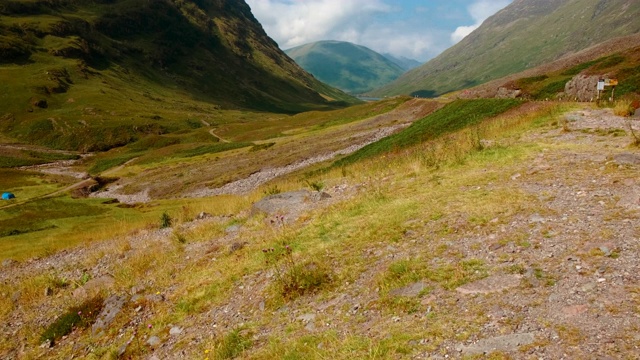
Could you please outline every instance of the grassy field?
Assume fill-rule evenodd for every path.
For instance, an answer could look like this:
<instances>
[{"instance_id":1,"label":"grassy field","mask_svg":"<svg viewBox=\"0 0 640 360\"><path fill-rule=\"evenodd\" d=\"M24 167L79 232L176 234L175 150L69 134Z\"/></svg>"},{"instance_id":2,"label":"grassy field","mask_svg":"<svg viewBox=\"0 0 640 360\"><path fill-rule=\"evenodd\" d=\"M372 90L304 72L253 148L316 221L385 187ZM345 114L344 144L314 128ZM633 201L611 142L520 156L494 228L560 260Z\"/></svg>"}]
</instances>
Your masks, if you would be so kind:
<instances>
[{"instance_id":1,"label":"grassy field","mask_svg":"<svg viewBox=\"0 0 640 360\"><path fill-rule=\"evenodd\" d=\"M336 162L333 166L342 166L385 153L401 150L417 144L436 139L442 136L479 123L486 119L497 115L523 103L517 100L480 99L478 100L459 100L448 105L429 116L412 124L409 128L395 135L386 138L378 142L371 144L355 153Z\"/></svg>"},{"instance_id":2,"label":"grassy field","mask_svg":"<svg viewBox=\"0 0 640 360\"><path fill-rule=\"evenodd\" d=\"M380 102L364 104L336 111L304 113L295 116L231 111L219 112L220 116L206 125L199 121L188 124L190 129L177 134L151 135L131 144L86 158L73 165L73 171L86 171L93 175L130 178L142 177L147 180L138 184L140 190L151 184L155 185L154 195L164 197L199 179L195 175L186 178L185 173L202 173L202 178L210 181L229 181L254 171L247 161L261 167L270 164L274 167L289 161L290 149L304 143L309 153L317 151L317 147L335 146L334 132L356 132L350 126L358 127L359 121L388 112L407 102L410 98L395 98ZM15 192L17 199L0 203L0 252L3 258L24 259L53 253L61 249L124 234L134 229L157 224L163 212L182 212L182 207L201 208L217 200L186 200L159 201L134 207L105 203L104 199L70 198L69 194L48 198L43 197L78 182L76 178L15 169L17 165L28 165L57 160L78 159L75 152L54 152L36 147L21 147L2 150L13 163L7 164L0 179L0 190ZM212 161L229 161L230 166L209 168ZM223 142L211 135L210 130L227 141ZM90 236L78 229L90 229ZM226 214L223 210L213 213ZM133 191L139 189L131 185Z\"/></svg>"},{"instance_id":3,"label":"grassy field","mask_svg":"<svg viewBox=\"0 0 640 360\"><path fill-rule=\"evenodd\" d=\"M147 318L135 329L125 324L125 317L119 317L106 334L92 344L93 354L99 357L115 352L117 345L106 340L117 336L117 329L124 327L128 336L164 336L170 325L186 322L198 327L209 312L220 322L226 322L228 314L216 313L232 298L242 298L237 311L253 311L253 320L236 327L221 329L192 347L189 334L177 347L209 358L231 358L235 356L305 358L390 358L412 352L411 340L429 338L426 349L436 349L447 339L467 340L480 331L483 309L471 307L463 319L456 313L437 311L429 316L428 325L413 323L410 327L390 321L385 327L386 338L368 337L357 331L342 335L323 327L323 331L305 332L303 322L290 322L285 308L304 306L308 294L324 302L336 291L348 294L352 286L365 286L376 289L379 299L367 305L385 318L413 316L438 288L448 290L486 276L491 269L483 260L462 256L444 241L422 242L419 251L408 257L377 259L376 251L395 253L406 247L414 232L433 234L438 239L447 239L458 231L457 226L496 230L500 225L492 220L517 215L526 203L528 212L535 212L527 196L516 190L489 194L485 189L504 180L508 169L541 150L537 145L512 142L512 136L532 127L559 127L558 117L567 107L550 103L526 103L520 107L455 131L451 131L393 152L387 152L306 179L329 187L347 184L363 189L356 196L304 215L298 222L273 226L273 218L248 215L251 203L264 195L264 187L246 196L160 201L136 208L120 208L90 200L84 204L95 219L110 218L110 228L92 229L67 198L50 199L29 206L35 210L54 207L65 209L66 216L50 223L68 231L61 235L76 239L75 244L102 236L116 239L109 249L101 249L81 261L88 268L105 257L125 255L114 270L115 290L127 291L140 283L140 279L151 279L145 293L163 295L167 301L146 303L143 312ZM35 306L51 298L42 296L42 288L51 286L57 294L66 291L60 283L82 283L81 273L71 277L62 270L34 276L18 286L24 306ZM22 255L48 254L56 251L54 237L40 237L44 230L25 234L0 238L3 244L24 244ZM165 211L174 221L167 242L149 239L141 243L125 241L123 235L151 234L161 227L160 219ZM340 329L350 329L365 320L353 310L355 304L339 304L341 315L331 321ZM416 298L404 298L391 295L391 290L419 280L427 278L430 285ZM182 227L199 211L232 216L222 220ZM300 188L303 174L298 172L271 184L285 190ZM226 230L232 224L243 228L236 242L247 241L234 252ZM126 349L127 356L138 357L150 353L146 345L134 341ZM19 331L31 343L36 343L45 329L26 327ZM63 341L56 348L56 354L73 355L74 348ZM473 139L479 135L495 144L481 149ZM270 327L270 341L253 337L265 327ZM72 336L77 342L91 331L77 329ZM26 250L34 242L45 249L38 252ZM261 297L240 296L247 292L265 294ZM1 214L3 222L11 217L10 211ZM265 308L264 315L254 315L259 307ZM7 248L1 252L20 251L19 247ZM12 346L3 339L0 349ZM457 223L458 218L468 219L462 224ZM266 276L280 270L282 275Z\"/></svg>"}]
</instances>

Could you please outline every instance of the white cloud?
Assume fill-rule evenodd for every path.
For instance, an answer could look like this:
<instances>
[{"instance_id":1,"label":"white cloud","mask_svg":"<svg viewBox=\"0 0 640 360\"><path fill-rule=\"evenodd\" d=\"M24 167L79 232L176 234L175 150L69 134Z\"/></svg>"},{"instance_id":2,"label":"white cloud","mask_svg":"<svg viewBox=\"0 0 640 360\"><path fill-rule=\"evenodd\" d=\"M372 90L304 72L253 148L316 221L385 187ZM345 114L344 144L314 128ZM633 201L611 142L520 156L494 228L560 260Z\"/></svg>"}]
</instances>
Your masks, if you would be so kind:
<instances>
[{"instance_id":1,"label":"white cloud","mask_svg":"<svg viewBox=\"0 0 640 360\"><path fill-rule=\"evenodd\" d=\"M472 32L477 29L480 25L478 24L479 25L465 26L459 26L451 35L451 39L453 43L456 43L460 41Z\"/></svg>"},{"instance_id":2,"label":"white cloud","mask_svg":"<svg viewBox=\"0 0 640 360\"><path fill-rule=\"evenodd\" d=\"M308 0L302 1L280 0L247 0L254 14L262 24L268 34L284 49L315 41L331 39L349 41L372 25L369 19L377 13L392 11L392 7L386 4L381 0Z\"/></svg>"},{"instance_id":3,"label":"white cloud","mask_svg":"<svg viewBox=\"0 0 640 360\"><path fill-rule=\"evenodd\" d=\"M452 43L456 43L458 42L475 30L489 17L505 7L512 2L510 0L478 0L470 5L467 9L472 18L476 22L472 25L466 26L460 26L450 35Z\"/></svg>"},{"instance_id":4,"label":"white cloud","mask_svg":"<svg viewBox=\"0 0 640 360\"><path fill-rule=\"evenodd\" d=\"M415 0L409 1L385 0L246 0L255 16L260 22L269 36L277 42L282 50L312 42L323 40L347 41L368 47L380 53L390 53L396 56L403 56L423 61L430 59L452 45L451 41L457 42L480 25L484 19L513 0L465 0L472 4L466 8L467 14L464 18L472 17L473 24L469 26L461 26L452 34L453 29L460 23L462 9L457 5L439 0Z\"/></svg>"}]
</instances>

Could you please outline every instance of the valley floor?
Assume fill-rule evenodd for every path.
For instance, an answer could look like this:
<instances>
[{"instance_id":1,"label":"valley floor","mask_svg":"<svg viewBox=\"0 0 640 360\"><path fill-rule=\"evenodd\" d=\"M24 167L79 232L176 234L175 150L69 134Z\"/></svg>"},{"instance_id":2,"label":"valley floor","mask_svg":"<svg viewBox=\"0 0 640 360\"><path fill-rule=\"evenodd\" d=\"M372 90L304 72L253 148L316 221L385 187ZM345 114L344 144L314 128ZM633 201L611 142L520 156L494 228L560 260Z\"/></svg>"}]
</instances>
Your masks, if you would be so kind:
<instances>
[{"instance_id":1,"label":"valley floor","mask_svg":"<svg viewBox=\"0 0 640 360\"><path fill-rule=\"evenodd\" d=\"M556 122L505 137L483 141L484 149L456 163L434 168L423 163L419 154L396 154L373 164L368 172L349 169L324 180L326 197L310 194L261 215L248 211L223 217L206 216L165 229L141 229L131 236L19 263L5 260L0 277L2 285L0 358L130 358L159 359L252 358L322 359L385 358L430 359L487 357L501 359L640 358L640 151L631 142L630 124L640 134L640 121L613 116L610 110L586 107L557 117ZM100 294L105 305L94 326L76 330L52 344L40 340L40 334L71 305L80 303ZM290 271L323 275L314 291L299 295L294 290L282 291L282 275ZM292 257L268 258L268 250L292 247Z\"/></svg>"}]
</instances>

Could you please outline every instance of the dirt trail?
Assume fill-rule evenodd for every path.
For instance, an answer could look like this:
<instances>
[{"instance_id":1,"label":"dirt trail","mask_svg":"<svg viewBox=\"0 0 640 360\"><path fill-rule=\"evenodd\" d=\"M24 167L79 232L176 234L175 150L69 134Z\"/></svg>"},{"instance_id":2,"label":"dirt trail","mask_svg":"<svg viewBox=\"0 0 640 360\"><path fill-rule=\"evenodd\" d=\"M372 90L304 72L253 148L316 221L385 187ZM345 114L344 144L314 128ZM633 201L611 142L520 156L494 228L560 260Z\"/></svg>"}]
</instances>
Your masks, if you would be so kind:
<instances>
[{"instance_id":1,"label":"dirt trail","mask_svg":"<svg viewBox=\"0 0 640 360\"><path fill-rule=\"evenodd\" d=\"M214 133L215 129L211 129L210 131L209 129L209 133L220 141L226 143L230 143L232 142L221 137Z\"/></svg>"}]
</instances>

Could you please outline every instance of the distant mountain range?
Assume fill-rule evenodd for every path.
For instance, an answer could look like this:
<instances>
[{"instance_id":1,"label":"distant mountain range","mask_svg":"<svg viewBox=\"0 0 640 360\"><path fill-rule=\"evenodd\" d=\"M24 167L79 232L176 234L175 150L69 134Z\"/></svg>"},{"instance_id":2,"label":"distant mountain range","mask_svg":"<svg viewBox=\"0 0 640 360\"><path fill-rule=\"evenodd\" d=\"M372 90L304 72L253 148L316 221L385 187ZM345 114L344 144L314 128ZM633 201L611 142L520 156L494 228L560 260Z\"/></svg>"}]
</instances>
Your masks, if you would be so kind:
<instances>
[{"instance_id":1,"label":"distant mountain range","mask_svg":"<svg viewBox=\"0 0 640 360\"><path fill-rule=\"evenodd\" d=\"M176 122L147 120L160 117L166 119L183 117L187 109L247 109L290 113L345 105L358 100L319 81L306 72L282 52L274 41L268 37L244 0L69 0L1 0L0 8L0 131L17 140L64 148L107 148L129 142L147 132L163 132L180 129ZM90 120L86 113L98 120Z\"/></svg>"},{"instance_id":2,"label":"distant mountain range","mask_svg":"<svg viewBox=\"0 0 640 360\"><path fill-rule=\"evenodd\" d=\"M395 81L371 92L372 96L388 96L402 94L409 94L426 97L434 97L445 93L470 87L555 60L565 55L576 52L609 39L640 32L640 1L636 0L515 0L512 4L488 19L476 30L457 44L429 62L406 73Z\"/></svg>"},{"instance_id":3,"label":"distant mountain range","mask_svg":"<svg viewBox=\"0 0 640 360\"><path fill-rule=\"evenodd\" d=\"M417 62L409 59L382 55L366 47L347 42L335 41L321 41L307 44L286 50L284 51L303 68L320 80L332 86L352 94L360 94L370 91L394 80Z\"/></svg>"},{"instance_id":4,"label":"distant mountain range","mask_svg":"<svg viewBox=\"0 0 640 360\"><path fill-rule=\"evenodd\" d=\"M416 60L408 58L403 56L397 57L389 53L383 53L382 55L386 58L399 66L404 70L407 71L422 65L422 63Z\"/></svg>"}]
</instances>

